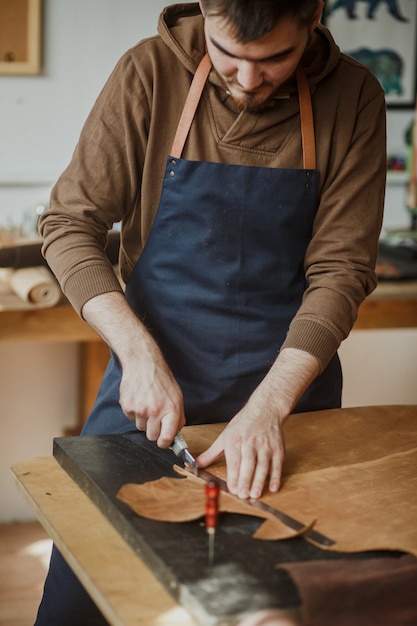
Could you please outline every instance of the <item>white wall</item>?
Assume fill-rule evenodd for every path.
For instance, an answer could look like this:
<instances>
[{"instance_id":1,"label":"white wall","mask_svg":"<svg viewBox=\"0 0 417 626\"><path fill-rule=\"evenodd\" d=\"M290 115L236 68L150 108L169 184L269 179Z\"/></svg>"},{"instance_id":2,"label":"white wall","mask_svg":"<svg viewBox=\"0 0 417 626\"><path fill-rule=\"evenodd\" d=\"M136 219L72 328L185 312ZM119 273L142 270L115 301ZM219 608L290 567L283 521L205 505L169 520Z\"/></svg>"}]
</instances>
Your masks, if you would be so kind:
<instances>
[{"instance_id":1,"label":"white wall","mask_svg":"<svg viewBox=\"0 0 417 626\"><path fill-rule=\"evenodd\" d=\"M392 330L354 330L341 346L339 352L343 368L344 384L342 399L343 407L377 405L410 404L417 405L417 387L416 383L417 361L417 329L394 329Z\"/></svg>"},{"instance_id":2,"label":"white wall","mask_svg":"<svg viewBox=\"0 0 417 626\"><path fill-rule=\"evenodd\" d=\"M105 80L124 51L141 39L155 34L158 15L167 2L163 0L70 0L44 0L43 75L31 77L0 76L0 100L1 104L0 129L0 226L18 225L26 215L31 215L38 204L47 203L51 186L70 159L84 121ZM32 512L12 483L9 468L12 463L31 457L51 454L53 437L62 435L65 427L70 427L76 420L78 391L77 378L78 347L70 344L0 344L0 521L34 518Z\"/></svg>"},{"instance_id":3,"label":"white wall","mask_svg":"<svg viewBox=\"0 0 417 626\"><path fill-rule=\"evenodd\" d=\"M35 77L0 77L0 98L2 114L0 120L0 226L22 223L23 216L32 214L37 204L48 202L50 187L69 160L85 118L99 91L120 55L138 40L155 32L157 17L166 0L70 0L44 0L43 74ZM0 521L32 518L33 514L13 485L8 468L13 463L28 457L51 454L53 437L62 435L63 429L75 423L78 397L77 376L78 347L70 344L4 343L0 345ZM417 403L417 394L414 380L417 369L417 331L356 331L342 346L341 354L345 373L344 405L408 402ZM389 189L387 200L386 225L391 226L404 226L408 224L403 198L403 188ZM393 153L404 151L403 133L411 117L411 111L389 113L390 148Z\"/></svg>"},{"instance_id":4,"label":"white wall","mask_svg":"<svg viewBox=\"0 0 417 626\"><path fill-rule=\"evenodd\" d=\"M75 424L78 400L78 345L70 344L5 343L0 345L0 379L1 383L0 430L0 521L33 519L33 513L11 482L10 466L15 462L36 456L46 456L52 454L52 438L63 434L64 428L69 428Z\"/></svg>"},{"instance_id":5,"label":"white wall","mask_svg":"<svg viewBox=\"0 0 417 626\"><path fill-rule=\"evenodd\" d=\"M142 38L155 33L157 17L165 2L161 0L121 0L117 3L112 0L44 0L43 70L41 76L27 77L0 77L0 96L2 104L2 114L0 118L1 153L0 158L0 180L53 181L68 162L83 122L108 75L123 52Z\"/></svg>"}]
</instances>

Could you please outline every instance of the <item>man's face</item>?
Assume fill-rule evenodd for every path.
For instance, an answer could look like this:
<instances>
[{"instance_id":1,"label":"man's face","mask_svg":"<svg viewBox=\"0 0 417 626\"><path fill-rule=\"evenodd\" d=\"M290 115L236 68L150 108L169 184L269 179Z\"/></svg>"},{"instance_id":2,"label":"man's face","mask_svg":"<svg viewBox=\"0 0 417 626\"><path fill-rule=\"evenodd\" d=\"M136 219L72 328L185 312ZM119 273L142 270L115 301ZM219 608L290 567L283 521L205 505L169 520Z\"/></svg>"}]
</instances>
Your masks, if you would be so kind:
<instances>
[{"instance_id":1,"label":"man's face","mask_svg":"<svg viewBox=\"0 0 417 626\"><path fill-rule=\"evenodd\" d=\"M255 112L261 110L284 82L292 76L309 41L311 29L305 26L300 26L296 20L289 18L281 19L269 33L260 39L246 43L240 43L233 37L230 25L220 17L207 15L205 19L205 33L207 49L212 62L215 69L225 82L226 88L238 109Z\"/></svg>"}]
</instances>

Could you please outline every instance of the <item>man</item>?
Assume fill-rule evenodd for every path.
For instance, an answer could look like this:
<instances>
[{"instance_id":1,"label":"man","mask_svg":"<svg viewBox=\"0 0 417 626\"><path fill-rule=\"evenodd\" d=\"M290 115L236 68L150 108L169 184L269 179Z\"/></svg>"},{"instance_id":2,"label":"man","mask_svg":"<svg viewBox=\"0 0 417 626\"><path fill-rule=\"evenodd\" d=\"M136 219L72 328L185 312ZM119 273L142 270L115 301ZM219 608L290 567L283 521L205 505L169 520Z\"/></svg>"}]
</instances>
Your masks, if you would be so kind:
<instances>
[{"instance_id":1,"label":"man","mask_svg":"<svg viewBox=\"0 0 417 626\"><path fill-rule=\"evenodd\" d=\"M71 163L53 190L51 204L40 225L46 258L74 307L110 346L113 354L84 434L114 433L132 430L132 422L160 447L168 447L183 424L228 421L223 434L196 460L202 468L225 454L228 487L236 496L258 498L265 487L275 493L279 488L284 452L282 425L291 412L340 407L341 373L336 351L354 323L359 305L375 286L375 265L385 186L385 109L383 89L367 68L342 55L326 29L319 25L322 0L204 0L199 4L169 6L160 17L157 37L143 41L121 58L90 114ZM107 230L121 221L120 270L127 287L124 294L104 252ZM53 586L61 578L60 612L65 603L61 590L68 587L59 555L54 555L38 623L46 624ZM68 607L77 605L68 593Z\"/></svg>"}]
</instances>

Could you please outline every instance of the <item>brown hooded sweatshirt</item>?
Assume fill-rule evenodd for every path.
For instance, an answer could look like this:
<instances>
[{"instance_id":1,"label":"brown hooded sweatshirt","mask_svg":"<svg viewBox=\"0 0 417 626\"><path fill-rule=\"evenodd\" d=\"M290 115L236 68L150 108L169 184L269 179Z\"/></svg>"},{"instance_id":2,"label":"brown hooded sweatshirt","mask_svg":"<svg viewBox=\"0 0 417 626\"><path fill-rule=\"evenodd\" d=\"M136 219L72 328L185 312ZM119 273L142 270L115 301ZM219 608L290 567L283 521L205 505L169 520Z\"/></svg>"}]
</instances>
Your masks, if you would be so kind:
<instances>
[{"instance_id":1,"label":"brown hooded sweatshirt","mask_svg":"<svg viewBox=\"0 0 417 626\"><path fill-rule=\"evenodd\" d=\"M43 251L65 294L79 314L86 301L100 294L122 289L104 251L108 230L121 221L120 273L126 282L147 240L158 206L166 161L193 75L205 51L203 20L197 3L167 7L159 18L158 35L140 42L121 58L99 96L85 124L71 162L53 189L49 208L40 221L40 231L44 241ZM317 357L323 369L352 328L360 303L376 286L375 267L384 200L386 163L385 114L384 93L379 83L367 68L341 53L327 29L318 26L302 59L311 88L314 118L319 186L318 207L311 241L305 257L305 272L308 285L302 304L290 326L284 346L301 349ZM185 159L279 168L303 168L298 95L294 79L282 86L269 107L260 113L238 112L230 101L220 78L212 69L182 155Z\"/></svg>"}]
</instances>

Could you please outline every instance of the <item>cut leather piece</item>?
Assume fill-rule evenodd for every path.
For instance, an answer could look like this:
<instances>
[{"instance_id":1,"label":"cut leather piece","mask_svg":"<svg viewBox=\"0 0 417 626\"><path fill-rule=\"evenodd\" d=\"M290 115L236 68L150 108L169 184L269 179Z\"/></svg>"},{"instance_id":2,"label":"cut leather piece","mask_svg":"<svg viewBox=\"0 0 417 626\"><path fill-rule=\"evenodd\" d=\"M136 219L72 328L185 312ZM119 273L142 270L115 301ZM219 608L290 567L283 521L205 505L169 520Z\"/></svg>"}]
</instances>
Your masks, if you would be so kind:
<instances>
[{"instance_id":1,"label":"cut leather piece","mask_svg":"<svg viewBox=\"0 0 417 626\"><path fill-rule=\"evenodd\" d=\"M305 524L307 529L315 519L314 529L336 542L328 550L351 552L370 550L401 550L417 556L417 429L417 406L387 406L338 409L292 415L285 425L286 453L281 490L276 494L264 494L262 501ZM168 505L167 497L171 488L164 482L159 496L161 520L168 520L173 514L181 516L174 521L200 518L204 515L204 493L202 487L188 481L178 481L177 488L186 492L178 507L178 493ZM183 433L193 455L197 456L211 444L226 425L216 425L184 427ZM275 518L271 520L265 516L266 521L253 536L259 539L282 539L295 535ZM259 516L259 512L232 495L232 500L224 510L247 514ZM225 460L221 459L208 470L222 479L226 478ZM135 502L150 490L144 485L140 494L136 491ZM193 508L193 517L187 517L189 507ZM198 510L194 510L197 500L201 503ZM188 492L192 483L195 495Z\"/></svg>"},{"instance_id":2,"label":"cut leather piece","mask_svg":"<svg viewBox=\"0 0 417 626\"><path fill-rule=\"evenodd\" d=\"M284 466L284 485L287 476L324 468L351 465L356 463L380 459L393 453L414 449L417 445L417 406L378 406L337 409L292 415L284 425L286 445L286 456Z\"/></svg>"},{"instance_id":3,"label":"cut leather piece","mask_svg":"<svg viewBox=\"0 0 417 626\"><path fill-rule=\"evenodd\" d=\"M417 527L415 523L417 516L417 449L391 455L378 460L347 466L323 469L289 477L285 483L285 487L279 496L266 495L263 500L273 506L277 506L288 515L302 519L314 515L316 519L315 530L331 538L336 542L330 549L346 552L352 552L379 549L401 550L409 552L417 556Z\"/></svg>"},{"instance_id":4,"label":"cut leather piece","mask_svg":"<svg viewBox=\"0 0 417 626\"><path fill-rule=\"evenodd\" d=\"M284 425L286 452L283 474L284 483L287 476L333 466L347 465L381 458L388 454L412 449L417 446L417 406L402 405L394 406L375 406L325 410L291 415ZM193 455L197 456L209 447L225 428L226 424L212 424L186 427L182 431ZM225 478L225 462L222 458L209 468L210 472Z\"/></svg>"},{"instance_id":5,"label":"cut leather piece","mask_svg":"<svg viewBox=\"0 0 417 626\"><path fill-rule=\"evenodd\" d=\"M417 456L417 406L400 405L336 409L291 415L285 424L286 453L281 490L276 494L265 494L261 500L302 522L315 519L314 529L336 542L327 550L354 552L377 549L400 550L417 555ZM201 426L193 426L183 430L192 451L199 454L208 442L208 435ZM266 522L255 534L257 539L274 539L273 532ZM223 459L214 466L209 468L210 472L222 478L227 474ZM215 437L221 433L222 427L216 424ZM200 437L199 428L203 430Z\"/></svg>"},{"instance_id":6,"label":"cut leather piece","mask_svg":"<svg viewBox=\"0 0 417 626\"><path fill-rule=\"evenodd\" d=\"M142 484L124 484L116 496L138 514L149 519L168 522L183 522L196 520L204 517L205 513L206 499L204 487L205 481L192 475L178 467L175 467L176 471L182 475L183 479L178 479L166 477ZM219 513L225 512L252 516L267 520L264 538L282 539L294 537L302 534L312 526L296 531L287 527L278 519L269 512L255 509L245 501L241 500L230 494L221 491L219 498Z\"/></svg>"}]
</instances>

